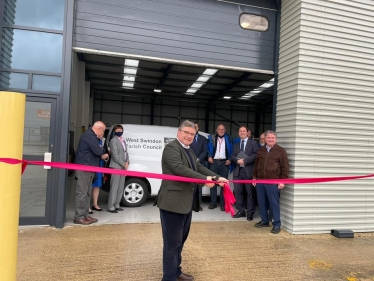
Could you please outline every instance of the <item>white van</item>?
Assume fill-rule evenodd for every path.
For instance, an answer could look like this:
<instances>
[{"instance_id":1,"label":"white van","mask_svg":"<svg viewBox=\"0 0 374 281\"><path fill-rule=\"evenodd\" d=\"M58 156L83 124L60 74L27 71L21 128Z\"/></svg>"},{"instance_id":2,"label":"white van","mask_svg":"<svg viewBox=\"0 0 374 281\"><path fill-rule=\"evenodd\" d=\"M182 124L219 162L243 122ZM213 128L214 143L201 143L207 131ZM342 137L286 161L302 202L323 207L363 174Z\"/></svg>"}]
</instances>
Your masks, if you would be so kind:
<instances>
[{"instance_id":1,"label":"white van","mask_svg":"<svg viewBox=\"0 0 374 281\"><path fill-rule=\"evenodd\" d=\"M161 160L164 147L170 142L176 139L178 128L173 127L150 125L144 125L122 124L123 128L123 137L126 141L130 160L129 170L134 171L146 172L162 174ZM147 198L153 196L157 196L162 180L150 178L139 178L126 176L126 179L122 204L129 207L136 207L142 205ZM102 189L105 191L110 191L110 175L105 175ZM113 137L113 125L109 130L107 135L106 142L107 148L111 138ZM203 187L203 195L209 195L209 188ZM199 132L199 134L207 138L208 134Z\"/></svg>"}]
</instances>

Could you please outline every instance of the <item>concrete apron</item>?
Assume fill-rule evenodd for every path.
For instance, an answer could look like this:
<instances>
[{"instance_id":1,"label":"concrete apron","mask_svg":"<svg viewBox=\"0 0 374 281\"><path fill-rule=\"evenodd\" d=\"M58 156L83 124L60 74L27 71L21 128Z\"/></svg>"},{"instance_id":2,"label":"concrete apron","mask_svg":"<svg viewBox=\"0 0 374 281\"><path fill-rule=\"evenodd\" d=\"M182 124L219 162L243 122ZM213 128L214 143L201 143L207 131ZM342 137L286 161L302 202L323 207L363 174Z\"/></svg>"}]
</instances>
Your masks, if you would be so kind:
<instances>
[{"instance_id":1,"label":"concrete apron","mask_svg":"<svg viewBox=\"0 0 374 281\"><path fill-rule=\"evenodd\" d=\"M225 280L223 281L241 280L374 280L374 233L356 234L354 239L339 239L329 235L291 235L283 230L279 235L270 234L270 228L254 229L254 222L236 221L234 222L193 222L190 235L184 247L182 264L183 272L194 275L196 281ZM159 223L141 224L96 225L67 227L63 229L56 229L51 227L21 228L19 235L18 266L17 280L122 280L141 281L162 280L162 237Z\"/></svg>"}]
</instances>

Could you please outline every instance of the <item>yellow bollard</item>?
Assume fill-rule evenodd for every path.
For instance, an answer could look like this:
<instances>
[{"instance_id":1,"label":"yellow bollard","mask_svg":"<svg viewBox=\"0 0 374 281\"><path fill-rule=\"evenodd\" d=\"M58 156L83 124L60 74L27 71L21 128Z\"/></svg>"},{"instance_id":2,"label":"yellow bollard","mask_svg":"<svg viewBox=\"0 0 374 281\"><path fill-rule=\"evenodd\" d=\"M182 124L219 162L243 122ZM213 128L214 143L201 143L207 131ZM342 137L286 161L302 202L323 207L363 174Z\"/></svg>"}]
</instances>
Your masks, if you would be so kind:
<instances>
[{"instance_id":1,"label":"yellow bollard","mask_svg":"<svg viewBox=\"0 0 374 281\"><path fill-rule=\"evenodd\" d=\"M21 165L11 165L0 162L0 204L3 215L0 220L0 279L10 281L16 280L17 266L18 230L20 202L21 178ZM22 159L25 106L26 95L13 92L0 92L0 127L2 130L2 136L0 139L0 158L11 158Z\"/></svg>"}]
</instances>

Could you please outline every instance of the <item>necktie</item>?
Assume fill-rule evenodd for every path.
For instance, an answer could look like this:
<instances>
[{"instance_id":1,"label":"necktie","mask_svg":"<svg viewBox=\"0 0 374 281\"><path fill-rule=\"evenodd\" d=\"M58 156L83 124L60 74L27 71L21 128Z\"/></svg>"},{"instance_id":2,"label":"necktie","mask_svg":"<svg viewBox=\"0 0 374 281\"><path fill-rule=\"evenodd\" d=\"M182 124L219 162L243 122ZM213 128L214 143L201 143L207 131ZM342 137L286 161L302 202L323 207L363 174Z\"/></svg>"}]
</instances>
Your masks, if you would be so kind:
<instances>
[{"instance_id":1,"label":"necktie","mask_svg":"<svg viewBox=\"0 0 374 281\"><path fill-rule=\"evenodd\" d=\"M241 141L240 151L244 152L244 140Z\"/></svg>"}]
</instances>

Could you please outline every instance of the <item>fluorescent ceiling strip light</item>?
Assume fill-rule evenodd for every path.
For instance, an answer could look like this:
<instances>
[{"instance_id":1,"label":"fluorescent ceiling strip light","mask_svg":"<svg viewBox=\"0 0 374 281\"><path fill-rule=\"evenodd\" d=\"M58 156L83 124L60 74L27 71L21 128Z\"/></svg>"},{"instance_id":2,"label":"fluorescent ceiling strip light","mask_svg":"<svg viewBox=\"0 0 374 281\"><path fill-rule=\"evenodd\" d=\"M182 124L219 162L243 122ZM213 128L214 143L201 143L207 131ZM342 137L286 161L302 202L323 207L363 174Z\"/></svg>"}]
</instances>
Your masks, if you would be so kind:
<instances>
[{"instance_id":1,"label":"fluorescent ceiling strip light","mask_svg":"<svg viewBox=\"0 0 374 281\"><path fill-rule=\"evenodd\" d=\"M135 81L135 77L133 76L124 76L123 80L126 81L134 82Z\"/></svg>"},{"instance_id":2,"label":"fluorescent ceiling strip light","mask_svg":"<svg viewBox=\"0 0 374 281\"><path fill-rule=\"evenodd\" d=\"M200 82L206 82L212 77L208 76L201 76L195 81Z\"/></svg>"},{"instance_id":3,"label":"fluorescent ceiling strip light","mask_svg":"<svg viewBox=\"0 0 374 281\"><path fill-rule=\"evenodd\" d=\"M231 96L225 96L222 98L227 99L231 99Z\"/></svg>"},{"instance_id":4,"label":"fluorescent ceiling strip light","mask_svg":"<svg viewBox=\"0 0 374 281\"><path fill-rule=\"evenodd\" d=\"M259 87L262 88L269 88L275 85L272 83L271 83L268 82L263 84Z\"/></svg>"},{"instance_id":5,"label":"fluorescent ceiling strip light","mask_svg":"<svg viewBox=\"0 0 374 281\"><path fill-rule=\"evenodd\" d=\"M194 93L198 90L197 89L193 89L191 88L187 90L186 93Z\"/></svg>"},{"instance_id":6,"label":"fluorescent ceiling strip light","mask_svg":"<svg viewBox=\"0 0 374 281\"><path fill-rule=\"evenodd\" d=\"M137 69L125 68L124 67L123 73L125 74L136 75L137 71Z\"/></svg>"},{"instance_id":7,"label":"fluorescent ceiling strip light","mask_svg":"<svg viewBox=\"0 0 374 281\"><path fill-rule=\"evenodd\" d=\"M126 82L125 81L122 85L123 87L132 88L134 87L134 83Z\"/></svg>"},{"instance_id":8,"label":"fluorescent ceiling strip light","mask_svg":"<svg viewBox=\"0 0 374 281\"><path fill-rule=\"evenodd\" d=\"M211 69L210 68L206 69L203 73L203 75L211 75L211 76L215 74L218 70L219 69Z\"/></svg>"},{"instance_id":9,"label":"fluorescent ceiling strip light","mask_svg":"<svg viewBox=\"0 0 374 281\"><path fill-rule=\"evenodd\" d=\"M256 89L249 92L253 94L261 93L263 91L260 89Z\"/></svg>"},{"instance_id":10,"label":"fluorescent ceiling strip light","mask_svg":"<svg viewBox=\"0 0 374 281\"><path fill-rule=\"evenodd\" d=\"M191 95L191 96L195 94L193 93L187 93L186 91L185 95Z\"/></svg>"},{"instance_id":11,"label":"fluorescent ceiling strip light","mask_svg":"<svg viewBox=\"0 0 374 281\"><path fill-rule=\"evenodd\" d=\"M139 63L139 60L127 59L125 61L125 66L138 67Z\"/></svg>"},{"instance_id":12,"label":"fluorescent ceiling strip light","mask_svg":"<svg viewBox=\"0 0 374 281\"><path fill-rule=\"evenodd\" d=\"M199 88L203 86L205 84L203 83L193 83L191 87L192 88Z\"/></svg>"}]
</instances>

